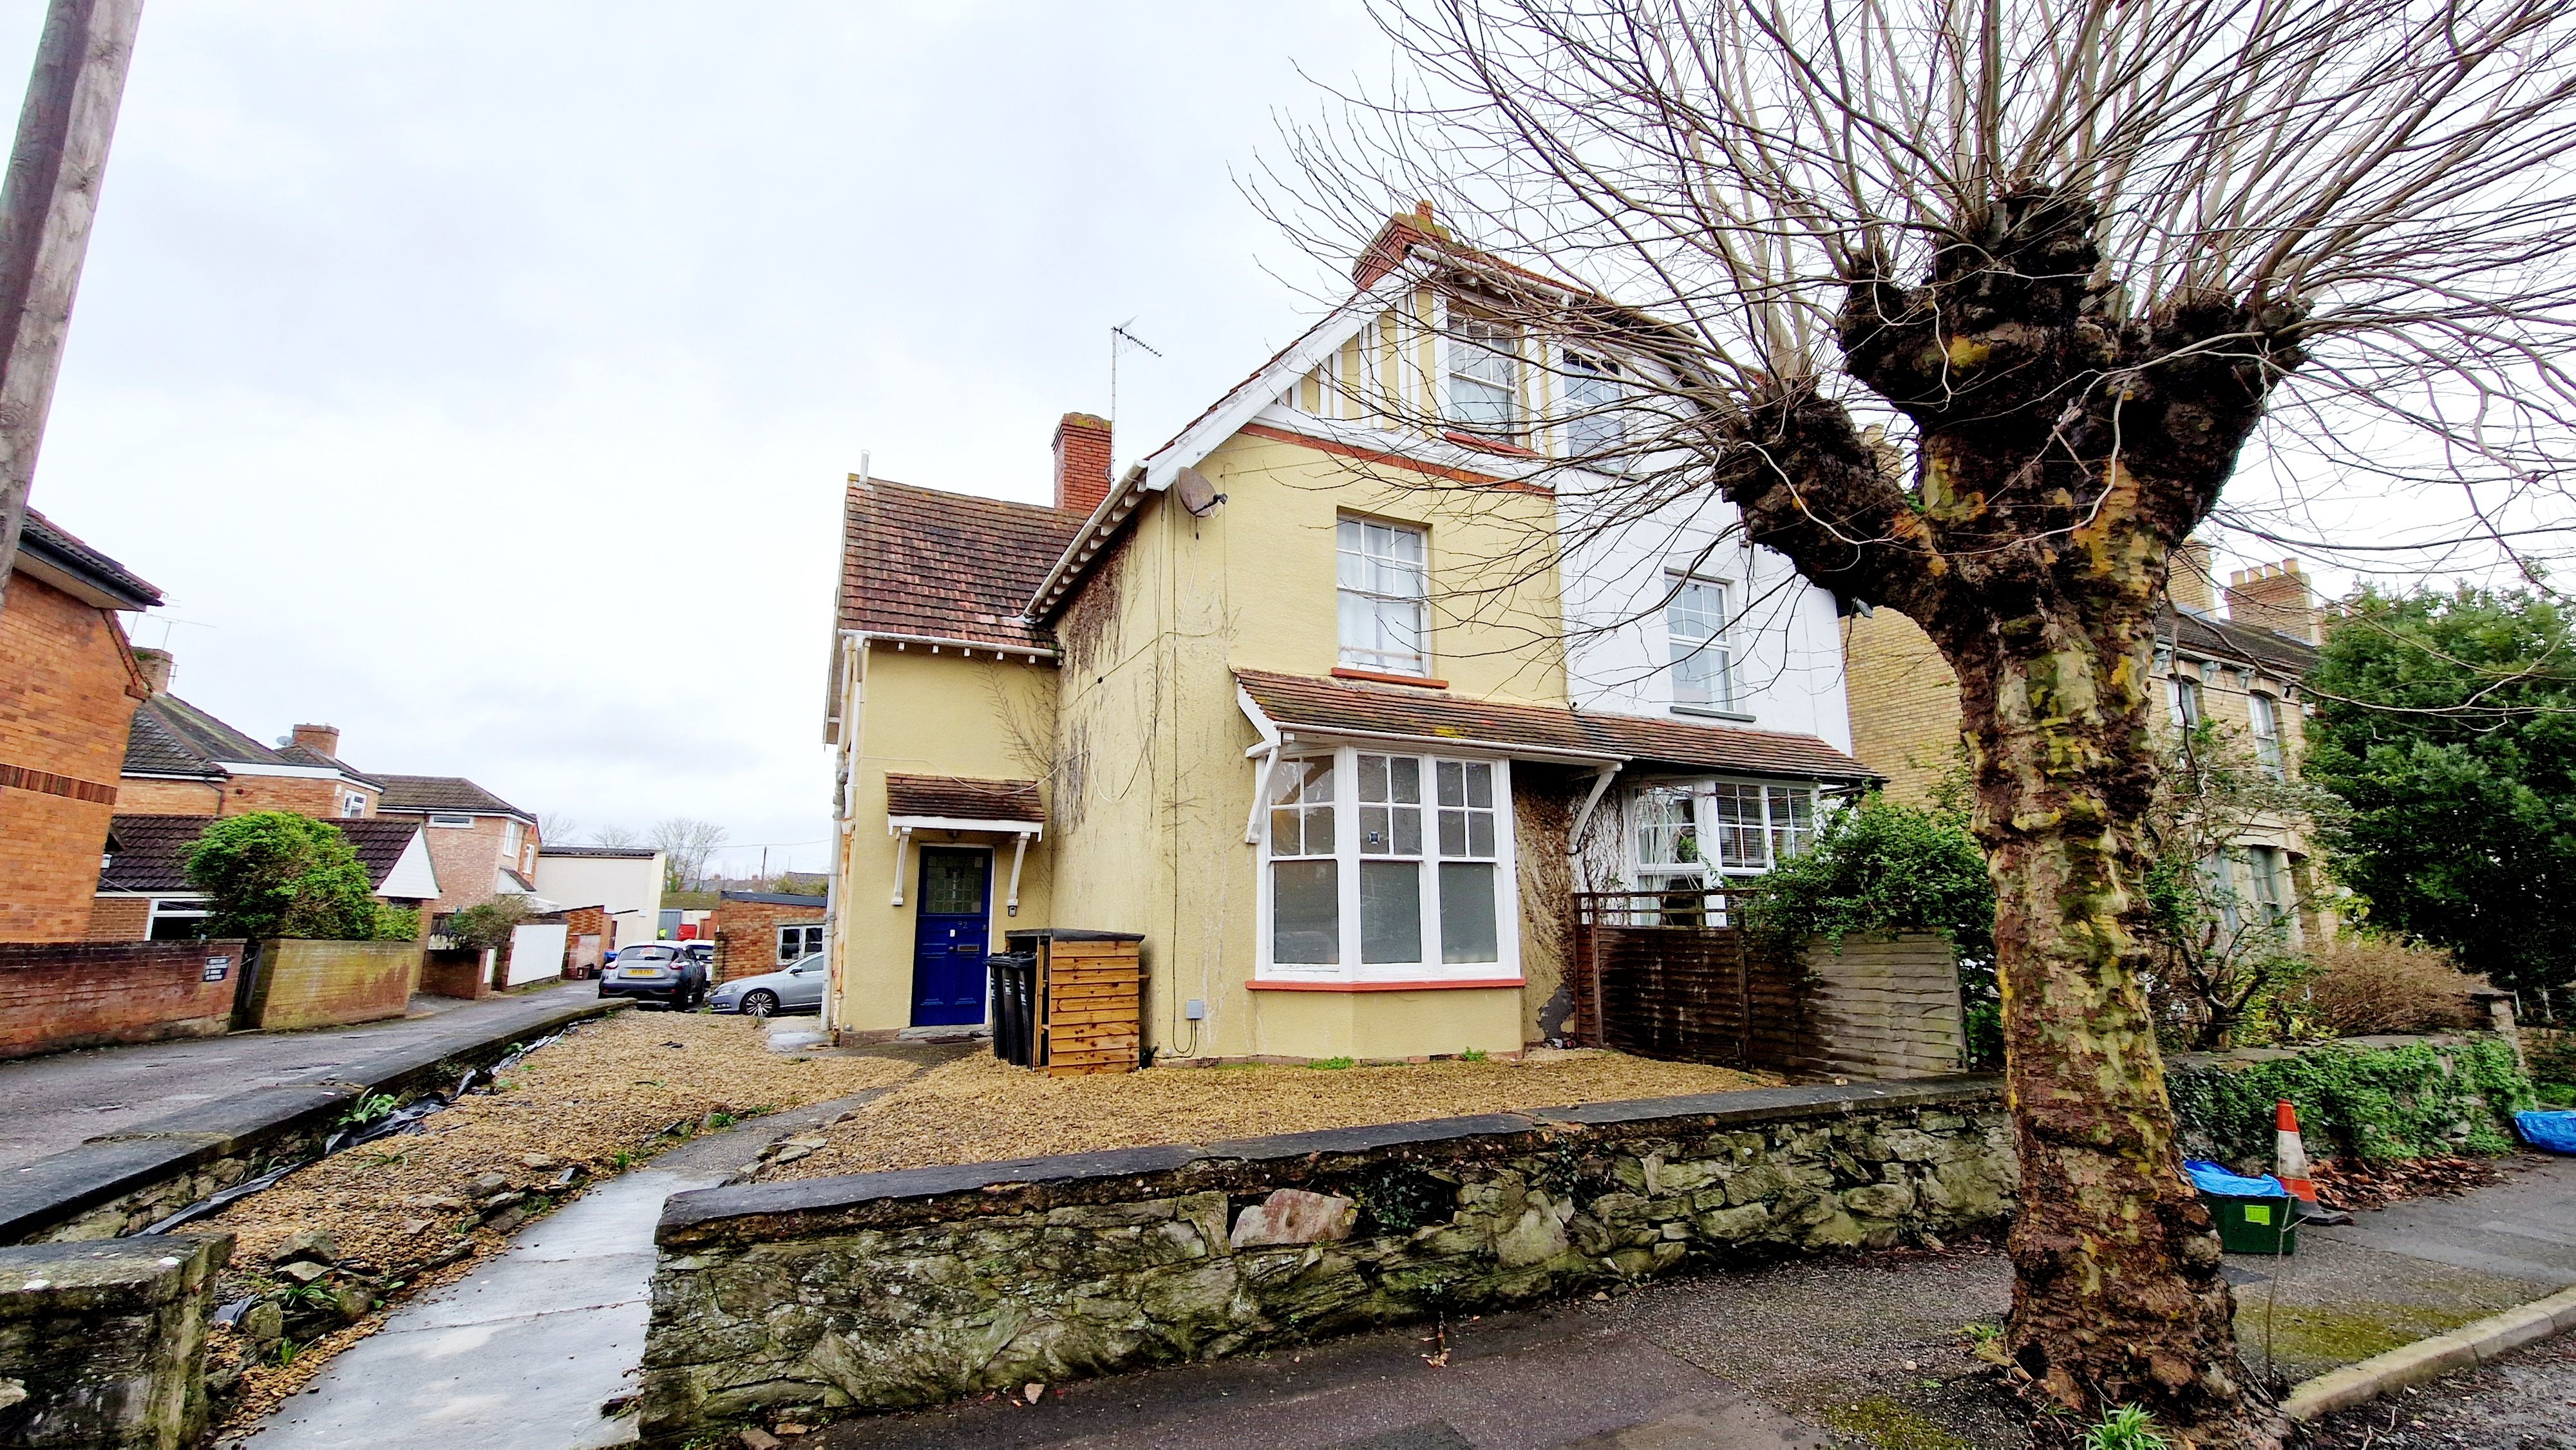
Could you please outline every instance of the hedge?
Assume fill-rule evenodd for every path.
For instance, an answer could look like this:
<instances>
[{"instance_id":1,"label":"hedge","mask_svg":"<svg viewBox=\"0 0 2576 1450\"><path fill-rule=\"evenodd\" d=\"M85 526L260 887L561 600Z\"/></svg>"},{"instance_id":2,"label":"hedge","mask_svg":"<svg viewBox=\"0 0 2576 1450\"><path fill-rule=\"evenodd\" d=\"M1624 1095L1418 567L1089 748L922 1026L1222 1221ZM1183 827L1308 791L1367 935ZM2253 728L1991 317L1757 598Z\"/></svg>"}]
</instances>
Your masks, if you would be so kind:
<instances>
[{"instance_id":1,"label":"hedge","mask_svg":"<svg viewBox=\"0 0 2576 1450\"><path fill-rule=\"evenodd\" d=\"M2180 1061L2168 1070L2168 1088L2185 1145L2240 1168L2270 1165L2274 1154L2275 1104L2283 1098L2295 1104L2310 1157L2348 1156L2377 1161L2466 1152L2494 1155L2515 1151L2511 1112L2536 1106L2532 1084L2502 1038L2477 1038L2439 1044L2415 1043L2389 1047L2330 1045L2292 1056L2252 1062Z\"/></svg>"}]
</instances>

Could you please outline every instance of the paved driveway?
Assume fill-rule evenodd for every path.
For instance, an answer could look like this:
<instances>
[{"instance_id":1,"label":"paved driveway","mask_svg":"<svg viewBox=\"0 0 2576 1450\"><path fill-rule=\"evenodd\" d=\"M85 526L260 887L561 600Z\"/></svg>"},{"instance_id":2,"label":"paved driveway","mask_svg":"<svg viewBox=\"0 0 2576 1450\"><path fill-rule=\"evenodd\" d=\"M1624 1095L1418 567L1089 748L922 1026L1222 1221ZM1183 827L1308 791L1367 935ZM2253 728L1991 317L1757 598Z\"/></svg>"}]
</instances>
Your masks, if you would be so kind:
<instances>
[{"instance_id":1,"label":"paved driveway","mask_svg":"<svg viewBox=\"0 0 2576 1450\"><path fill-rule=\"evenodd\" d=\"M597 993L594 983L568 983L560 987L468 1003L452 999L414 998L414 1016L361 1026L292 1033L238 1033L222 1037L84 1050L0 1063L0 1167L15 1166L244 1088L264 1086L357 1059L427 1030L445 1030L479 1019L531 1015Z\"/></svg>"}]
</instances>

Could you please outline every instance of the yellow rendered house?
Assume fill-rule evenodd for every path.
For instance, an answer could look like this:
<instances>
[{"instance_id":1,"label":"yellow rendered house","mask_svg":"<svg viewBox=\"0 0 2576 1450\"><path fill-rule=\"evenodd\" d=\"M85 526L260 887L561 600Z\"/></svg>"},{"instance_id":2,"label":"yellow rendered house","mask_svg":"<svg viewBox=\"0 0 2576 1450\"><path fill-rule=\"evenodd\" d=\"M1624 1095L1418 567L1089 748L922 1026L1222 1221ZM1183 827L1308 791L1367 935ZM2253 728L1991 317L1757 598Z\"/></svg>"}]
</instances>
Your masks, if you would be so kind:
<instances>
[{"instance_id":1,"label":"yellow rendered house","mask_svg":"<svg viewBox=\"0 0 2576 1450\"><path fill-rule=\"evenodd\" d=\"M1765 726L1758 680L1726 695L1724 712L1570 680L1559 497L1549 479L1566 376L1547 340L1508 335L1472 312L1476 257L1424 214L1395 217L1361 258L1350 300L1117 478L1104 420L1066 414L1055 436L1053 508L852 478L825 735L838 759L828 1027L846 1039L983 1022L986 957L1012 929L1051 927L1140 934L1144 967L1143 1048L1149 1062L1508 1055L1561 1030L1575 890L1647 878L1674 840L1673 813L1699 801L1710 837L1792 848L1823 796L1871 778L1838 740ZM1717 578L1689 593L1689 662L1702 680L1723 644ZM1821 605L1831 708L1795 716L1844 721L1830 602ZM1728 825L1744 799L1771 824ZM1764 678L1811 684L1786 666Z\"/></svg>"}]
</instances>

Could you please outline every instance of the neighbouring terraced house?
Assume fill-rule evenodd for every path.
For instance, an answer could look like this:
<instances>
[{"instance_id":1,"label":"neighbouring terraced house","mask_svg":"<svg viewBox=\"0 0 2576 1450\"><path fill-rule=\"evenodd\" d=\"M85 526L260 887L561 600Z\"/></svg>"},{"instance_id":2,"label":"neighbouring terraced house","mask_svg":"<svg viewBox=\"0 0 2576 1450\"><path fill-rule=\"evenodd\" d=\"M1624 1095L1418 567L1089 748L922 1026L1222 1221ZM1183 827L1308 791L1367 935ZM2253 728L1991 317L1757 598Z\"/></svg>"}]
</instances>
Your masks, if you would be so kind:
<instances>
[{"instance_id":1,"label":"neighbouring terraced house","mask_svg":"<svg viewBox=\"0 0 2576 1450\"><path fill-rule=\"evenodd\" d=\"M1807 841L1823 803L1873 779L1852 756L1833 601L1735 537L1731 507L1702 498L1608 527L1593 526L1570 429L1603 427L1609 370L1555 338L1511 326L1478 304L1489 288L1546 289L1596 313L1605 302L1458 245L1427 211L1392 218L1360 258L1350 299L1140 461L1113 477L1109 424L1070 413L1056 427L1052 504L1018 504L859 476L850 481L825 739L838 747L830 1026L862 1037L983 1020L986 957L1012 928L1038 925L1140 934L1146 977L1141 1049L1155 1061L1508 1054L1564 1030L1574 895L1587 890L1687 890L1758 872Z\"/></svg>"}]
</instances>

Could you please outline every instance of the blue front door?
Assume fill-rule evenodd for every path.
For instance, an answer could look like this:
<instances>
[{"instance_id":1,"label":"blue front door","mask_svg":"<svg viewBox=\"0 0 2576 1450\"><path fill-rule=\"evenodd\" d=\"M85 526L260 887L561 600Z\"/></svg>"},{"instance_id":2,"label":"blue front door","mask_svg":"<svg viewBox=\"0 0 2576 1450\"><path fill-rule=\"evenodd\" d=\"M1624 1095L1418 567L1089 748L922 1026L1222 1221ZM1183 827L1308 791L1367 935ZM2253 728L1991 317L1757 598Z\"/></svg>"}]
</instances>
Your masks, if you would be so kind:
<instances>
[{"instance_id":1,"label":"blue front door","mask_svg":"<svg viewBox=\"0 0 2576 1450\"><path fill-rule=\"evenodd\" d=\"M984 1020L987 976L985 962L988 951L990 854L981 849L921 848L912 1023L916 1026L976 1024Z\"/></svg>"}]
</instances>

